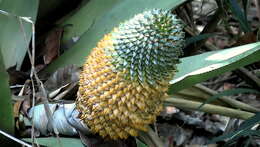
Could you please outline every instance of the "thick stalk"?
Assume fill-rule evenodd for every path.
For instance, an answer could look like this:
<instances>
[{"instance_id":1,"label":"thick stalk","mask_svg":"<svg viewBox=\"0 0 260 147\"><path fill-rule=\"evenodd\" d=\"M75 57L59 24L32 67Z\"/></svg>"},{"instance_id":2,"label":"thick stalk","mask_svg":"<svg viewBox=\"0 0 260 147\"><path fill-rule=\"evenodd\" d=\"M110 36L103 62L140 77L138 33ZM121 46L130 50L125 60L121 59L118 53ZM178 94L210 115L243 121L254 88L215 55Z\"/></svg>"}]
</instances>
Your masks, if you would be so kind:
<instances>
[{"instance_id":1,"label":"thick stalk","mask_svg":"<svg viewBox=\"0 0 260 147\"><path fill-rule=\"evenodd\" d=\"M238 101L234 99L232 99L226 96L222 96L224 97L221 97L218 99L235 108L237 108L243 110L245 110L251 112L260 112L260 110L242 102ZM212 95L212 96L217 94L217 92L204 86L200 84L196 84L198 85L195 85L195 87L211 95Z\"/></svg>"},{"instance_id":2,"label":"thick stalk","mask_svg":"<svg viewBox=\"0 0 260 147\"><path fill-rule=\"evenodd\" d=\"M244 120L249 118L255 115L255 114L250 112L244 111L239 110L225 107L221 106L214 105L210 104L206 104L202 107L199 110L198 107L203 103L192 101L186 100L174 98L168 98L165 100L165 104L167 105L171 105L181 109L196 110L205 112L215 114L217 114L234 118L244 119Z\"/></svg>"}]
</instances>

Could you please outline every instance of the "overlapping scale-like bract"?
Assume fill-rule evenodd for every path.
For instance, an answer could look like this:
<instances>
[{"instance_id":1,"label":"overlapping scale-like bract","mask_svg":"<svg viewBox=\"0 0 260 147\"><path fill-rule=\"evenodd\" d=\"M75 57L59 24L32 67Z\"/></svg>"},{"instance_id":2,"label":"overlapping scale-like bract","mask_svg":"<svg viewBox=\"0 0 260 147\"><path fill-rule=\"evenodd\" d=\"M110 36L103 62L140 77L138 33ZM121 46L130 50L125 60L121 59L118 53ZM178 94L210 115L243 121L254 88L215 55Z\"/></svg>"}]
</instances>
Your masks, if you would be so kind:
<instances>
[{"instance_id":1,"label":"overlapping scale-like bract","mask_svg":"<svg viewBox=\"0 0 260 147\"><path fill-rule=\"evenodd\" d=\"M114 46L115 52L110 52L115 56L114 61L115 65L120 69L127 69L130 71L128 77L132 80L136 80L142 83L155 84L159 80L164 79L167 77L172 77L173 70L176 70L176 64L179 63L178 57L182 54L182 47L184 43L184 32L182 31L183 27L179 19L176 19L176 16L167 11L156 9L157 10L147 11L141 14L136 15L135 17L128 21L122 24L116 29L113 31L112 35Z\"/></svg>"},{"instance_id":2,"label":"overlapping scale-like bract","mask_svg":"<svg viewBox=\"0 0 260 147\"><path fill-rule=\"evenodd\" d=\"M80 77L78 96L76 103L80 113L80 117L91 129L94 133L98 133L102 136L114 139L126 138L130 135L137 136L139 131L146 131L149 124L155 121L156 117L161 112L163 98L168 88L169 82L176 70L176 64L180 62L178 58L182 53L181 49L184 43L184 37L183 26L180 21L168 11L158 9L154 9L137 15L128 21L121 24L110 33L104 36L104 37L91 52L87 59Z\"/></svg>"}]
</instances>

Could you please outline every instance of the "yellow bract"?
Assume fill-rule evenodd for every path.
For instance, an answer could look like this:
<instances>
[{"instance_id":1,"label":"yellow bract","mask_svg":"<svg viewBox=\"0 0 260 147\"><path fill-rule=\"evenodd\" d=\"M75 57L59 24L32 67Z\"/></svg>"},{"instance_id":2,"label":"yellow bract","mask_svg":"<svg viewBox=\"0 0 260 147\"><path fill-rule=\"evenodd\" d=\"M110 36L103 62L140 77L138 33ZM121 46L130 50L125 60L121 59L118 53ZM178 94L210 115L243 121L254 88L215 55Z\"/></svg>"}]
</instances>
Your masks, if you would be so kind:
<instances>
[{"instance_id":1,"label":"yellow bract","mask_svg":"<svg viewBox=\"0 0 260 147\"><path fill-rule=\"evenodd\" d=\"M126 139L129 135L133 136L137 136L139 131L146 131L149 124L153 123L162 109L162 98L165 94L168 87L168 82L160 82L160 86L159 84L152 86L145 83L138 83L135 81L127 80L124 75L130 71L116 69L112 62L112 57L105 53L105 49L109 48L113 52L113 44L110 33L101 40L93 50L87 59L80 77L78 96L76 102L77 108L80 113L80 117L90 128L92 132L97 133L104 137L115 139Z\"/></svg>"}]
</instances>

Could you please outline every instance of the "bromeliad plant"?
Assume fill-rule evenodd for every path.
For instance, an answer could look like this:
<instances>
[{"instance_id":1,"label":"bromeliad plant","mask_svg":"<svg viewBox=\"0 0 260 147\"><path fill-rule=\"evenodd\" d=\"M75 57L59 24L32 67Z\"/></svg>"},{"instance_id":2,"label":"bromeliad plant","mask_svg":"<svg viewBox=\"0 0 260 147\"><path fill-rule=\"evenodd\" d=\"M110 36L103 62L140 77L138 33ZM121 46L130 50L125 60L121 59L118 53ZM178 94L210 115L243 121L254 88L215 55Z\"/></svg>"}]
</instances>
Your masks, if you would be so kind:
<instances>
[{"instance_id":1,"label":"bromeliad plant","mask_svg":"<svg viewBox=\"0 0 260 147\"><path fill-rule=\"evenodd\" d=\"M130 136L137 136L140 132L148 130L148 125L154 122L157 116L162 109L163 103L167 105L174 105L181 108L196 110L202 103L189 101L173 98L178 98L180 94L169 99L165 100L168 93L170 97L178 91L188 87L189 85L198 83L222 72L230 70L243 65L259 60L251 57L256 57L259 55L260 43L252 44L237 48L227 50L211 52L195 56L178 59L182 52L182 48L184 44L184 37L183 26L179 19L168 11L159 9L153 9L140 14L114 28L112 32L104 36L87 58L80 76L78 95L76 102L76 109L72 111L75 105L70 105L67 111L78 115L70 115L70 117L76 117L79 125L83 120L85 127L85 131L89 131L93 133L97 133L106 138L119 139L124 139ZM256 110L245 104L245 108L240 108L247 111L237 111L233 109L220 106L210 105L206 104L206 109L202 108L201 110L212 113L219 111L219 114L245 119L253 116ZM42 107L35 107L31 112L35 110L38 116L43 116L44 112ZM246 62L241 62L244 57L251 58ZM71 134L75 134L75 130L71 129ZM231 55L237 52L238 57ZM62 129L65 126L55 126ZM33 119L37 126L37 119Z\"/></svg>"},{"instance_id":2,"label":"bromeliad plant","mask_svg":"<svg viewBox=\"0 0 260 147\"><path fill-rule=\"evenodd\" d=\"M82 65L84 56L88 56L83 68L80 79L80 86L76 102L76 106L73 104L67 104L60 106L57 104L50 104L53 115L64 119L53 119L53 121L48 121L43 105L39 105L30 109L30 114L35 113L33 120L35 127L39 129L43 135L56 129L62 134L69 135L76 135L75 128L84 132L98 133L105 138L120 139L138 135L139 132L146 131L148 127L156 118L163 106L162 104L171 105L181 108L196 110L203 102L183 100L181 96L186 93L185 97L187 97L187 93L192 96L194 93L194 86L190 94L188 91L192 85L199 83L212 77L220 74L254 62L259 61L260 51L260 42L225 50L209 52L199 55L183 58L179 58L184 41L183 26L178 19L167 10L159 10L161 9L150 10L148 9L156 7L161 8L174 7L186 1L172 0L165 0L163 1L151 0L149 2L140 0L126 0L121 2L111 1L111 6L116 6L110 11L104 9L104 16L96 20L96 17L91 20L95 20L92 27L90 19L83 21L78 15L82 14L87 15L91 15L94 13L75 13L69 23L74 23L75 18L80 19L79 23L88 21L89 26L82 26L81 29L86 29L79 33L73 32L75 28L70 28L72 32L68 31L68 39L75 34L81 34L81 38L71 50L67 51L48 67L47 71L51 72L55 71L59 67L70 64L75 64ZM220 114L238 118L246 119L254 115L257 110L247 105L239 110L224 106L219 106L206 104L200 110L207 112ZM92 0L86 6L86 10L95 12L95 8L104 2L100 0ZM133 18L123 23L118 26L119 22L133 15L133 13L138 15ZM106 30L111 30L113 26L117 26L112 32L106 35ZM102 35L103 37L89 55L88 54L98 41ZM76 125L82 126L82 121L85 126L79 129ZM149 10L139 14L144 9ZM168 99L164 99L168 93ZM120 16L124 15L124 19ZM72 122L72 119L77 120Z\"/></svg>"}]
</instances>

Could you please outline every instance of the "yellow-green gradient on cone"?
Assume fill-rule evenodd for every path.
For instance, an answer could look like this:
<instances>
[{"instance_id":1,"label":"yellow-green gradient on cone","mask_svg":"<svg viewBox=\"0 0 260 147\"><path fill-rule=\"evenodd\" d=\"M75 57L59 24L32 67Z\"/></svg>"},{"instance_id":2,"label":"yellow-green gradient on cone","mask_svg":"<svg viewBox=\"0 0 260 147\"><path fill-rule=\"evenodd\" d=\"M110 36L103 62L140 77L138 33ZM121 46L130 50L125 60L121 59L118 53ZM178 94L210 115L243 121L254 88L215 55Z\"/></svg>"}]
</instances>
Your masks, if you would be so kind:
<instances>
[{"instance_id":1,"label":"yellow-green gradient on cone","mask_svg":"<svg viewBox=\"0 0 260 147\"><path fill-rule=\"evenodd\" d=\"M106 138L119 139L126 139L129 135L137 136L139 130L146 131L149 124L153 123L162 109L162 102L168 88L170 80L176 71L176 66L179 62L179 57L182 53L182 49L184 42L184 37L183 26L178 18L168 11L157 9L146 11L121 24L110 33L104 36L103 38L92 51L88 57L83 67L83 70L80 76L78 95L76 102L77 108L80 113L80 118L90 127L92 132L97 133Z\"/></svg>"}]
</instances>

